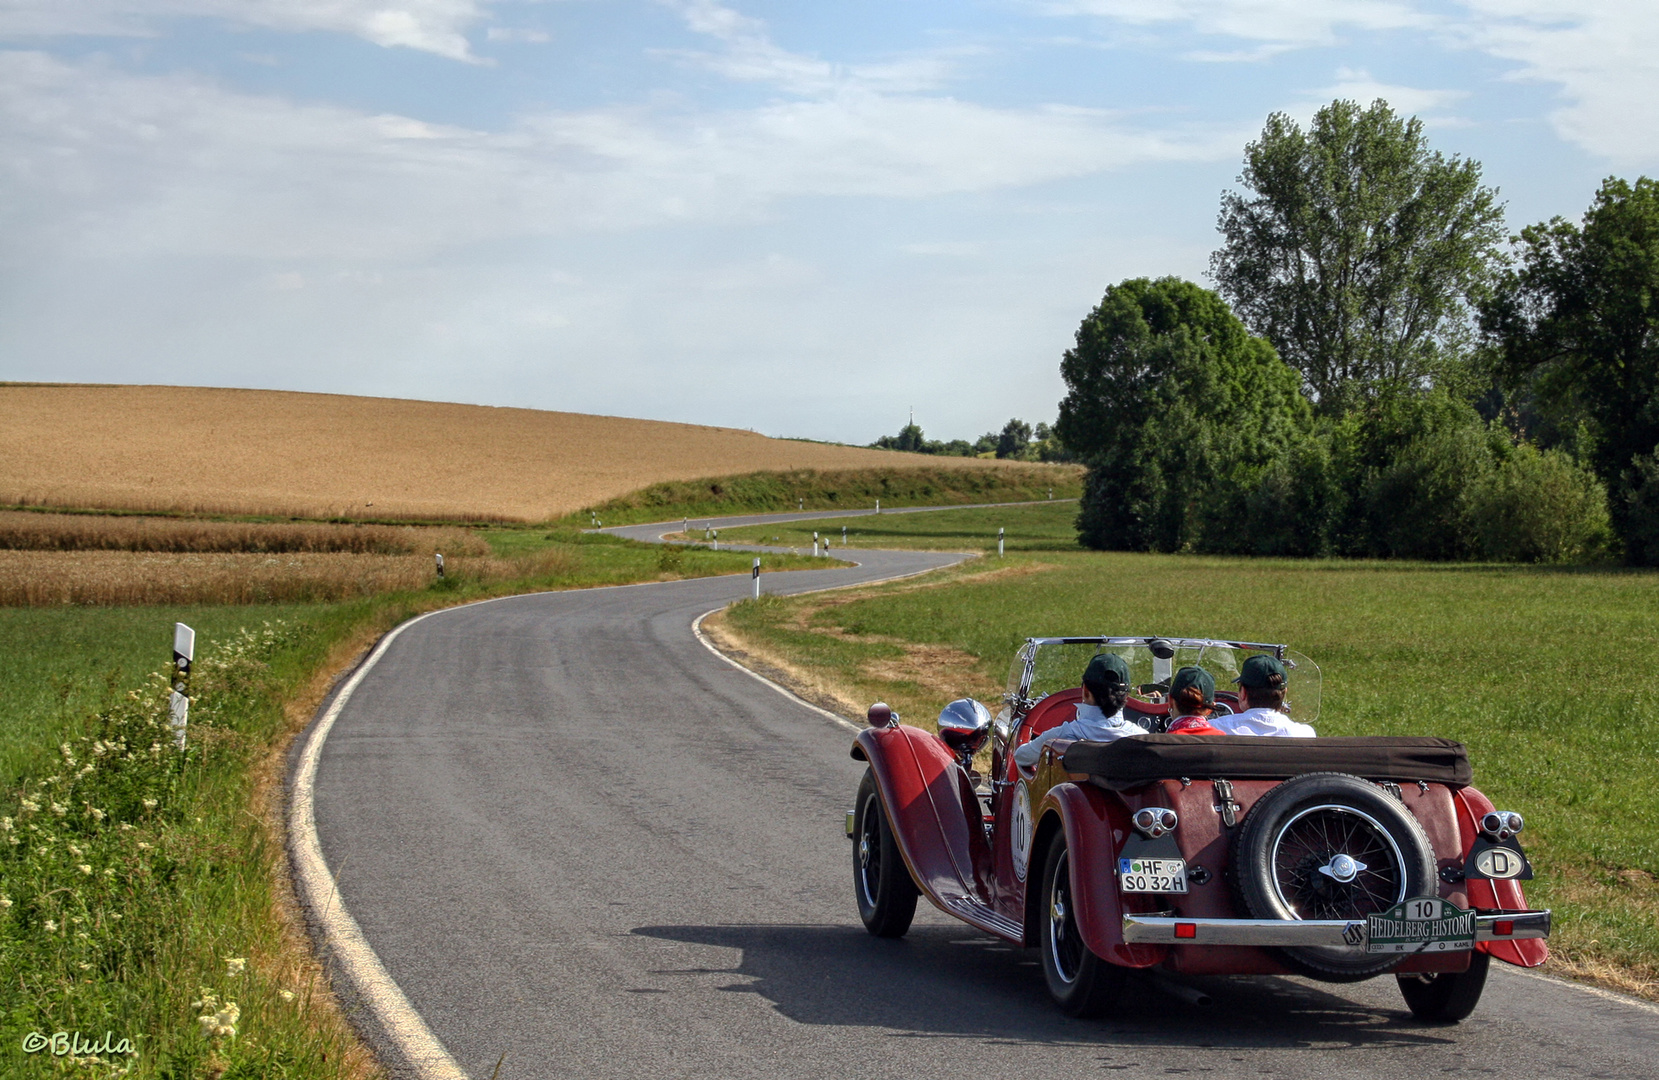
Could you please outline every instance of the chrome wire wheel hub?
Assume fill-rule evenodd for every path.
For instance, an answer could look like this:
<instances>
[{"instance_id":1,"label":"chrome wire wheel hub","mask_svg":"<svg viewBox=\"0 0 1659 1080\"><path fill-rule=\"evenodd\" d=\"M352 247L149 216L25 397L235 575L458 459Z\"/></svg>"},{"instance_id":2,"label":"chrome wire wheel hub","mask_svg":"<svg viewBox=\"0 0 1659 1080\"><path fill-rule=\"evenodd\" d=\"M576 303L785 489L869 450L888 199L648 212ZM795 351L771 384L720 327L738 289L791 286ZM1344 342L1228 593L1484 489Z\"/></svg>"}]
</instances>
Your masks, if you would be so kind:
<instances>
[{"instance_id":1,"label":"chrome wire wheel hub","mask_svg":"<svg viewBox=\"0 0 1659 1080\"><path fill-rule=\"evenodd\" d=\"M1360 871L1368 869L1367 864L1358 861L1343 852L1333 856L1328 864L1317 868L1318 872L1326 875L1335 881L1344 884L1352 882Z\"/></svg>"}]
</instances>

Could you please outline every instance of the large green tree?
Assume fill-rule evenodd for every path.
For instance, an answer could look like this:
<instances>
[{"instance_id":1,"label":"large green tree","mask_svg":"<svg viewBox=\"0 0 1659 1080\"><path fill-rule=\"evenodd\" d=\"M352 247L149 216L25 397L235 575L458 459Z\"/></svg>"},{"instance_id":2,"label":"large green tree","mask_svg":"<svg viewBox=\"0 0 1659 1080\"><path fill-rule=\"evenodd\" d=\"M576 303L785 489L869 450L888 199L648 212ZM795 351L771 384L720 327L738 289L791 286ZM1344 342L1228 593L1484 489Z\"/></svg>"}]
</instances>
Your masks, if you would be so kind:
<instances>
[{"instance_id":1,"label":"large green tree","mask_svg":"<svg viewBox=\"0 0 1659 1080\"><path fill-rule=\"evenodd\" d=\"M1270 343L1249 333L1216 293L1173 277L1129 280L1108 289L1100 304L1083 320L1060 368L1069 391L1061 405L1055 433L1066 448L1090 466L1079 521L1080 540L1091 547L1124 550L1178 550L1201 543L1206 509L1217 483L1276 460L1308 420L1308 406L1298 389L1298 375L1276 356Z\"/></svg>"},{"instance_id":2,"label":"large green tree","mask_svg":"<svg viewBox=\"0 0 1659 1080\"><path fill-rule=\"evenodd\" d=\"M1471 331L1470 305L1486 295L1493 259L1503 238L1502 209L1493 190L1482 185L1479 163L1430 150L1418 118L1402 119L1383 100L1363 109L1354 101L1338 100L1319 111L1306 131L1284 113L1270 115L1260 139L1248 145L1240 183L1246 191L1225 193L1218 224L1225 243L1212 257L1211 272L1220 290L1250 329L1269 338L1285 361L1297 368L1320 414L1334 417L1379 394L1419 388L1453 374Z\"/></svg>"},{"instance_id":3,"label":"large green tree","mask_svg":"<svg viewBox=\"0 0 1659 1080\"><path fill-rule=\"evenodd\" d=\"M1598 475L1613 494L1610 510L1631 562L1659 564L1659 525L1650 508L1659 505L1659 256L1659 182L1643 176L1633 184L1614 178L1603 183L1580 226L1560 218L1522 230L1517 261L1483 311L1483 327L1500 351L1502 367L1514 378L1529 380L1533 397L1544 402L1570 403L1589 425L1588 453Z\"/></svg>"}]
</instances>

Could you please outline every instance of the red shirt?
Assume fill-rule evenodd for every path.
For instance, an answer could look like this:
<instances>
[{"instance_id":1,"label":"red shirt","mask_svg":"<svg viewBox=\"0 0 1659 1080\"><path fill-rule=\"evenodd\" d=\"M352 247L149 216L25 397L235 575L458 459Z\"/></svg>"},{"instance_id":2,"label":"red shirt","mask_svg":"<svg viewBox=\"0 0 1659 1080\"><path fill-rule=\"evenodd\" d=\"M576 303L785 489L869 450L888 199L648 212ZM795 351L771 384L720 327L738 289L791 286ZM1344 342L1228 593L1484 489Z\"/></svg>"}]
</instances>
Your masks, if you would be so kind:
<instances>
[{"instance_id":1,"label":"red shirt","mask_svg":"<svg viewBox=\"0 0 1659 1080\"><path fill-rule=\"evenodd\" d=\"M1167 729L1167 733L1173 733L1193 735L1221 735L1225 733L1211 725L1206 718L1195 715L1188 715L1175 720Z\"/></svg>"}]
</instances>

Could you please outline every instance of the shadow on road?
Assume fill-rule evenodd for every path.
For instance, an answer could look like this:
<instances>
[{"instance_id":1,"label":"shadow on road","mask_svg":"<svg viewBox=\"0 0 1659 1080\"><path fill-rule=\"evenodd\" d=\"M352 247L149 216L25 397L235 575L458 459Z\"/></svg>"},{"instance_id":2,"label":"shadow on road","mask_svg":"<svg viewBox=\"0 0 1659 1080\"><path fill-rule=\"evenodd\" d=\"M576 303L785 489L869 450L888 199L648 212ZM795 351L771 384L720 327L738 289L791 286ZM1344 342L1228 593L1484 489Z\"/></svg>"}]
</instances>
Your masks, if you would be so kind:
<instances>
[{"instance_id":1,"label":"shadow on road","mask_svg":"<svg viewBox=\"0 0 1659 1080\"><path fill-rule=\"evenodd\" d=\"M1122 1010L1103 1021L1078 1021L1062 1015L1048 998L1036 952L946 926L915 926L903 940L877 940L856 927L809 925L640 926L631 932L639 936L740 951L742 959L733 967L658 970L652 973L665 978L730 974L735 980L724 991L759 994L784 1015L803 1024L869 1026L893 1029L896 1036L959 1037L1023 1043L1110 1043L1124 1045L1226 1048L1430 1046L1457 1042L1452 1029L1425 1027L1410 1019L1389 977L1363 997L1392 999L1385 1008L1338 995L1299 980L1264 976L1191 980L1215 998L1213 1007L1190 1006L1138 979L1131 982Z\"/></svg>"}]
</instances>

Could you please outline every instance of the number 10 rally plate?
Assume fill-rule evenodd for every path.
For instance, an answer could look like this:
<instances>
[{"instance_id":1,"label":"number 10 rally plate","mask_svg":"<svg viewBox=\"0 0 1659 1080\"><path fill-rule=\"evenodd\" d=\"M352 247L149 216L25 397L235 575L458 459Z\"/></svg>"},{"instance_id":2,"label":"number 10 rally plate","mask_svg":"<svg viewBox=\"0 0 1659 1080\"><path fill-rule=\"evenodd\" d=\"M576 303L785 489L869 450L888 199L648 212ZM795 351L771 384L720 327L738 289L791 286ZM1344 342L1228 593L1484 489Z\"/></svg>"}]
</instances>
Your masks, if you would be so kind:
<instances>
[{"instance_id":1,"label":"number 10 rally plate","mask_svg":"<svg viewBox=\"0 0 1659 1080\"><path fill-rule=\"evenodd\" d=\"M1475 912L1461 909L1437 897L1418 897L1405 900L1382 913L1369 915L1367 919L1368 936L1367 953L1410 953L1470 950L1474 948Z\"/></svg>"}]
</instances>

